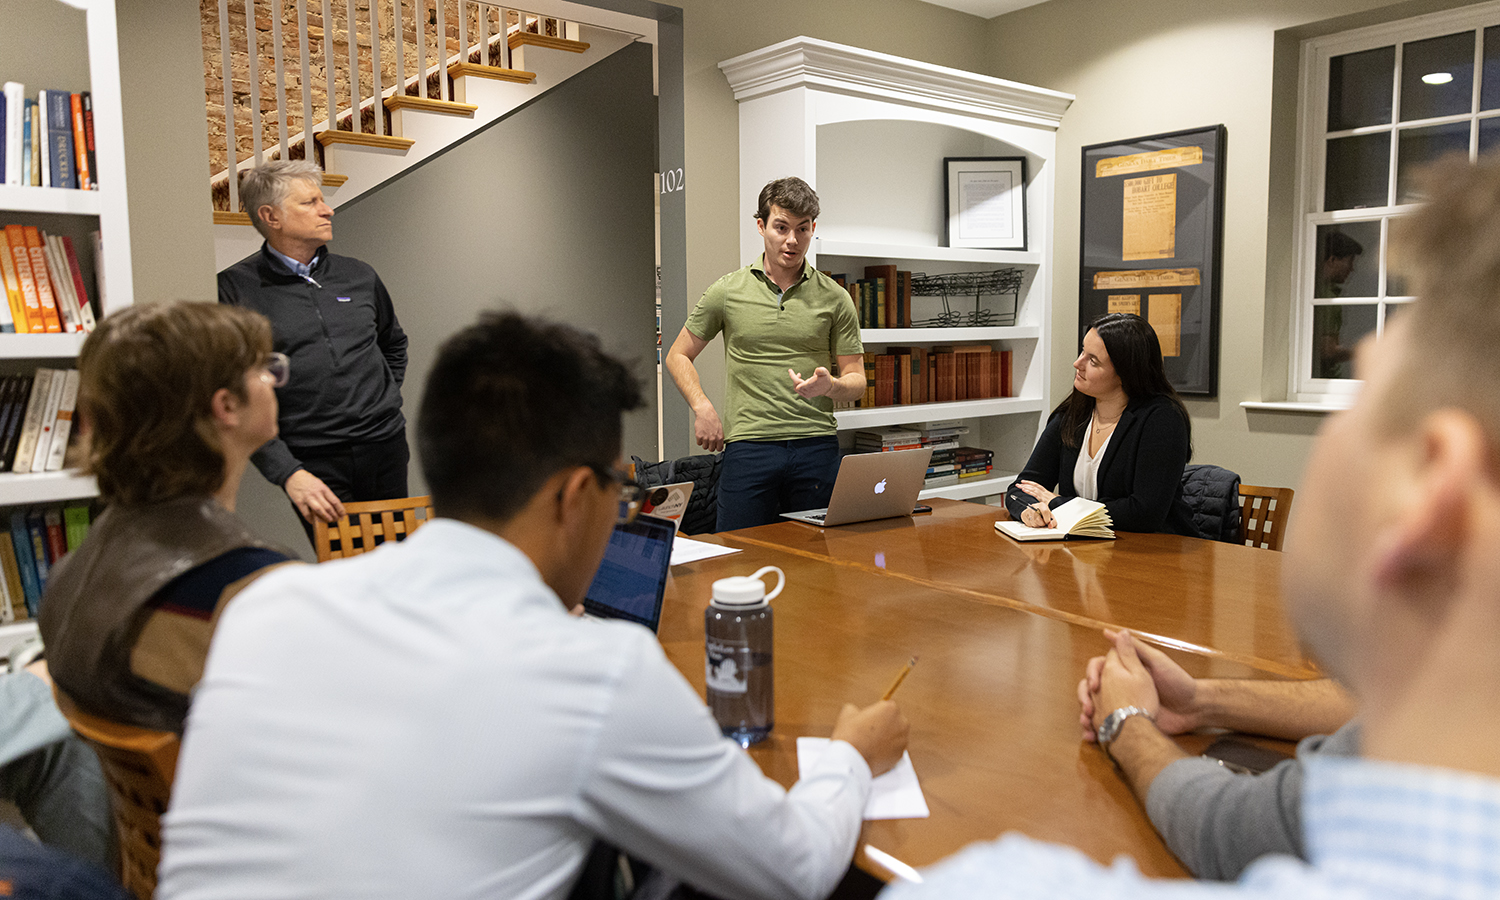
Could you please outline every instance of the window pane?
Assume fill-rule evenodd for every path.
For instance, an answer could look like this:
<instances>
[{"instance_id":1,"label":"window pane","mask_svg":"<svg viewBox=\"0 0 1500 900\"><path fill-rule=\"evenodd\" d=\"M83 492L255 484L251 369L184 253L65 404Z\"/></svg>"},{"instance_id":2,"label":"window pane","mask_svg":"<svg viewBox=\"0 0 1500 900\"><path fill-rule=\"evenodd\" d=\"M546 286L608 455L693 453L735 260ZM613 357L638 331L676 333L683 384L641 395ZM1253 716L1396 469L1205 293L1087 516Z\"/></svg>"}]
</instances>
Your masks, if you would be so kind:
<instances>
[{"instance_id":1,"label":"window pane","mask_svg":"<svg viewBox=\"0 0 1500 900\"><path fill-rule=\"evenodd\" d=\"M1484 29L1484 50L1480 106L1481 110L1500 109L1500 25Z\"/></svg>"},{"instance_id":2,"label":"window pane","mask_svg":"<svg viewBox=\"0 0 1500 900\"><path fill-rule=\"evenodd\" d=\"M1330 60L1328 100L1328 131L1333 132L1371 125L1388 124L1392 122L1393 87L1395 50L1394 46L1335 57Z\"/></svg>"},{"instance_id":3,"label":"window pane","mask_svg":"<svg viewBox=\"0 0 1500 900\"><path fill-rule=\"evenodd\" d=\"M1328 140L1327 146L1324 211L1383 206L1388 205L1388 190L1390 133L1380 133Z\"/></svg>"},{"instance_id":4,"label":"window pane","mask_svg":"<svg viewBox=\"0 0 1500 900\"><path fill-rule=\"evenodd\" d=\"M1317 378L1352 378L1352 363L1354 351L1360 339L1375 330L1379 306L1373 305L1319 306L1314 308L1312 377Z\"/></svg>"},{"instance_id":5,"label":"window pane","mask_svg":"<svg viewBox=\"0 0 1500 900\"><path fill-rule=\"evenodd\" d=\"M1318 298L1353 297L1376 297L1378 289L1380 222L1345 223L1319 227L1317 237L1317 270L1315 275L1314 296Z\"/></svg>"},{"instance_id":6,"label":"window pane","mask_svg":"<svg viewBox=\"0 0 1500 900\"><path fill-rule=\"evenodd\" d=\"M1422 198L1413 179L1424 165L1450 153L1459 153L1468 158L1470 122L1463 122L1444 125L1402 130L1399 134L1397 185L1397 204L1419 202Z\"/></svg>"},{"instance_id":7,"label":"window pane","mask_svg":"<svg viewBox=\"0 0 1500 900\"><path fill-rule=\"evenodd\" d=\"M1479 132L1478 151L1481 156L1500 147L1500 118L1479 119L1478 126Z\"/></svg>"},{"instance_id":8,"label":"window pane","mask_svg":"<svg viewBox=\"0 0 1500 900\"><path fill-rule=\"evenodd\" d=\"M1386 304L1384 308L1384 326L1387 328L1411 306L1411 303L1407 302L1408 303Z\"/></svg>"},{"instance_id":9,"label":"window pane","mask_svg":"<svg viewBox=\"0 0 1500 900\"><path fill-rule=\"evenodd\" d=\"M1464 32L1458 34L1407 43L1403 46L1401 117L1403 121L1470 113L1472 109L1472 96L1475 32Z\"/></svg>"}]
</instances>

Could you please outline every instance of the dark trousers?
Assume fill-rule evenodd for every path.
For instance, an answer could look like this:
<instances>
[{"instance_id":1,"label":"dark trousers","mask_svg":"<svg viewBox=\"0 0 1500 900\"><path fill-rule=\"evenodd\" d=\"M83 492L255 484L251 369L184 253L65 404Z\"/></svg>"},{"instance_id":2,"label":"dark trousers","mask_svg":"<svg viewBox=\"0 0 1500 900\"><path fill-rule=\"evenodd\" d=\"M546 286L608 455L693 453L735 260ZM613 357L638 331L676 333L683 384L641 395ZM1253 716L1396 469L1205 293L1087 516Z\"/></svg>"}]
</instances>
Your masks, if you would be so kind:
<instances>
[{"instance_id":1,"label":"dark trousers","mask_svg":"<svg viewBox=\"0 0 1500 900\"><path fill-rule=\"evenodd\" d=\"M342 502L353 502L403 498L408 496L407 476L410 453L404 432L385 441L308 449L290 448L308 472L320 478ZM313 533L313 525L298 514L311 542Z\"/></svg>"},{"instance_id":2,"label":"dark trousers","mask_svg":"<svg viewBox=\"0 0 1500 900\"><path fill-rule=\"evenodd\" d=\"M726 531L776 522L780 513L822 508L828 505L840 463L838 437L829 435L784 441L737 441L726 444L718 488L718 531Z\"/></svg>"}]
</instances>

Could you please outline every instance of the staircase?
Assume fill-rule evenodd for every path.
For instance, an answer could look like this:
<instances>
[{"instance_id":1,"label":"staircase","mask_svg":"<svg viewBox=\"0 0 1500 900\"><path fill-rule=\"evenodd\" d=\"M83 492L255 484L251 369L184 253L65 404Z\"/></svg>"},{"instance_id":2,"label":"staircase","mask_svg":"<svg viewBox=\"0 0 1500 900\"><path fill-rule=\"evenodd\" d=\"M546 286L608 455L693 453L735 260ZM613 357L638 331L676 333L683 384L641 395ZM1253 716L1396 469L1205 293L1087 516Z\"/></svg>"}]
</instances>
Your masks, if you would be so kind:
<instances>
[{"instance_id":1,"label":"staircase","mask_svg":"<svg viewBox=\"0 0 1500 900\"><path fill-rule=\"evenodd\" d=\"M200 0L204 21L205 79L213 173L209 184L216 225L249 226L249 216L239 208L237 173L271 159L312 157L324 170L324 194L336 209L511 112L603 58L645 36L619 28L468 0ZM216 240L236 259L260 238L234 227L217 231Z\"/></svg>"}]
</instances>

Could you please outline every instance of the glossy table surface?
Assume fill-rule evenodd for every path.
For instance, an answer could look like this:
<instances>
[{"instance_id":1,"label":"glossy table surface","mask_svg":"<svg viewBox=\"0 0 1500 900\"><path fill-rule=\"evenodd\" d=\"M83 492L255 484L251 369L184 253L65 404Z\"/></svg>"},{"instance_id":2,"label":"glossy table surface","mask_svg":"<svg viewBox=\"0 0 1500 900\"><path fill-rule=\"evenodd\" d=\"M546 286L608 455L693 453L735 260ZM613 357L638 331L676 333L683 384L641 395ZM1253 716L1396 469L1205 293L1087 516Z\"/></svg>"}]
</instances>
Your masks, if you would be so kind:
<instances>
[{"instance_id":1,"label":"glossy table surface","mask_svg":"<svg viewBox=\"0 0 1500 900\"><path fill-rule=\"evenodd\" d=\"M1100 628L1120 625L1150 634L1195 676L1305 678L1317 673L1302 657L1280 610L1279 553L1169 536L1122 534L1118 541L1023 546L993 531L1004 511L975 504L935 500L933 515L825 529L788 522L707 537L743 552L672 568L659 636L669 656L701 693L704 679L703 616L714 580L775 564L786 572L787 588L774 601L776 724L770 739L750 751L767 774L788 786L796 780L795 737L829 735L842 703L873 703L912 654L921 660L895 697L911 723L910 752L931 811L930 819L867 822L865 841L913 866L928 865L977 840L990 839L1009 829L1076 846L1103 863L1125 852L1149 875L1185 875L1099 748L1080 741L1075 690L1087 659L1107 649Z\"/></svg>"}]
</instances>

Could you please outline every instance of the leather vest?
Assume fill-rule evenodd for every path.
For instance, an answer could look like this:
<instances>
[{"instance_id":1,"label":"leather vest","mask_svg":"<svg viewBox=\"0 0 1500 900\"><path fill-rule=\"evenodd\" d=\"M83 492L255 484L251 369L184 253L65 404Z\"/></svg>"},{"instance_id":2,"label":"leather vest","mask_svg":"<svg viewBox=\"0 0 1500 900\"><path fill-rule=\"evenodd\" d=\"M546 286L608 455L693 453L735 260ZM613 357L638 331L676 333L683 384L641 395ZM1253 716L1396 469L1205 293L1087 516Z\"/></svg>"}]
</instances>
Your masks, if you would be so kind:
<instances>
[{"instance_id":1,"label":"leather vest","mask_svg":"<svg viewBox=\"0 0 1500 900\"><path fill-rule=\"evenodd\" d=\"M112 720L160 730L180 731L187 711L188 698L131 674L131 652L146 618L146 608L158 591L179 576L231 550L248 547L290 552L254 537L235 516L210 497L190 497L144 506L110 506L95 520L84 543L59 561L50 573L40 607L39 622L50 673L57 684L81 709Z\"/></svg>"}]
</instances>

